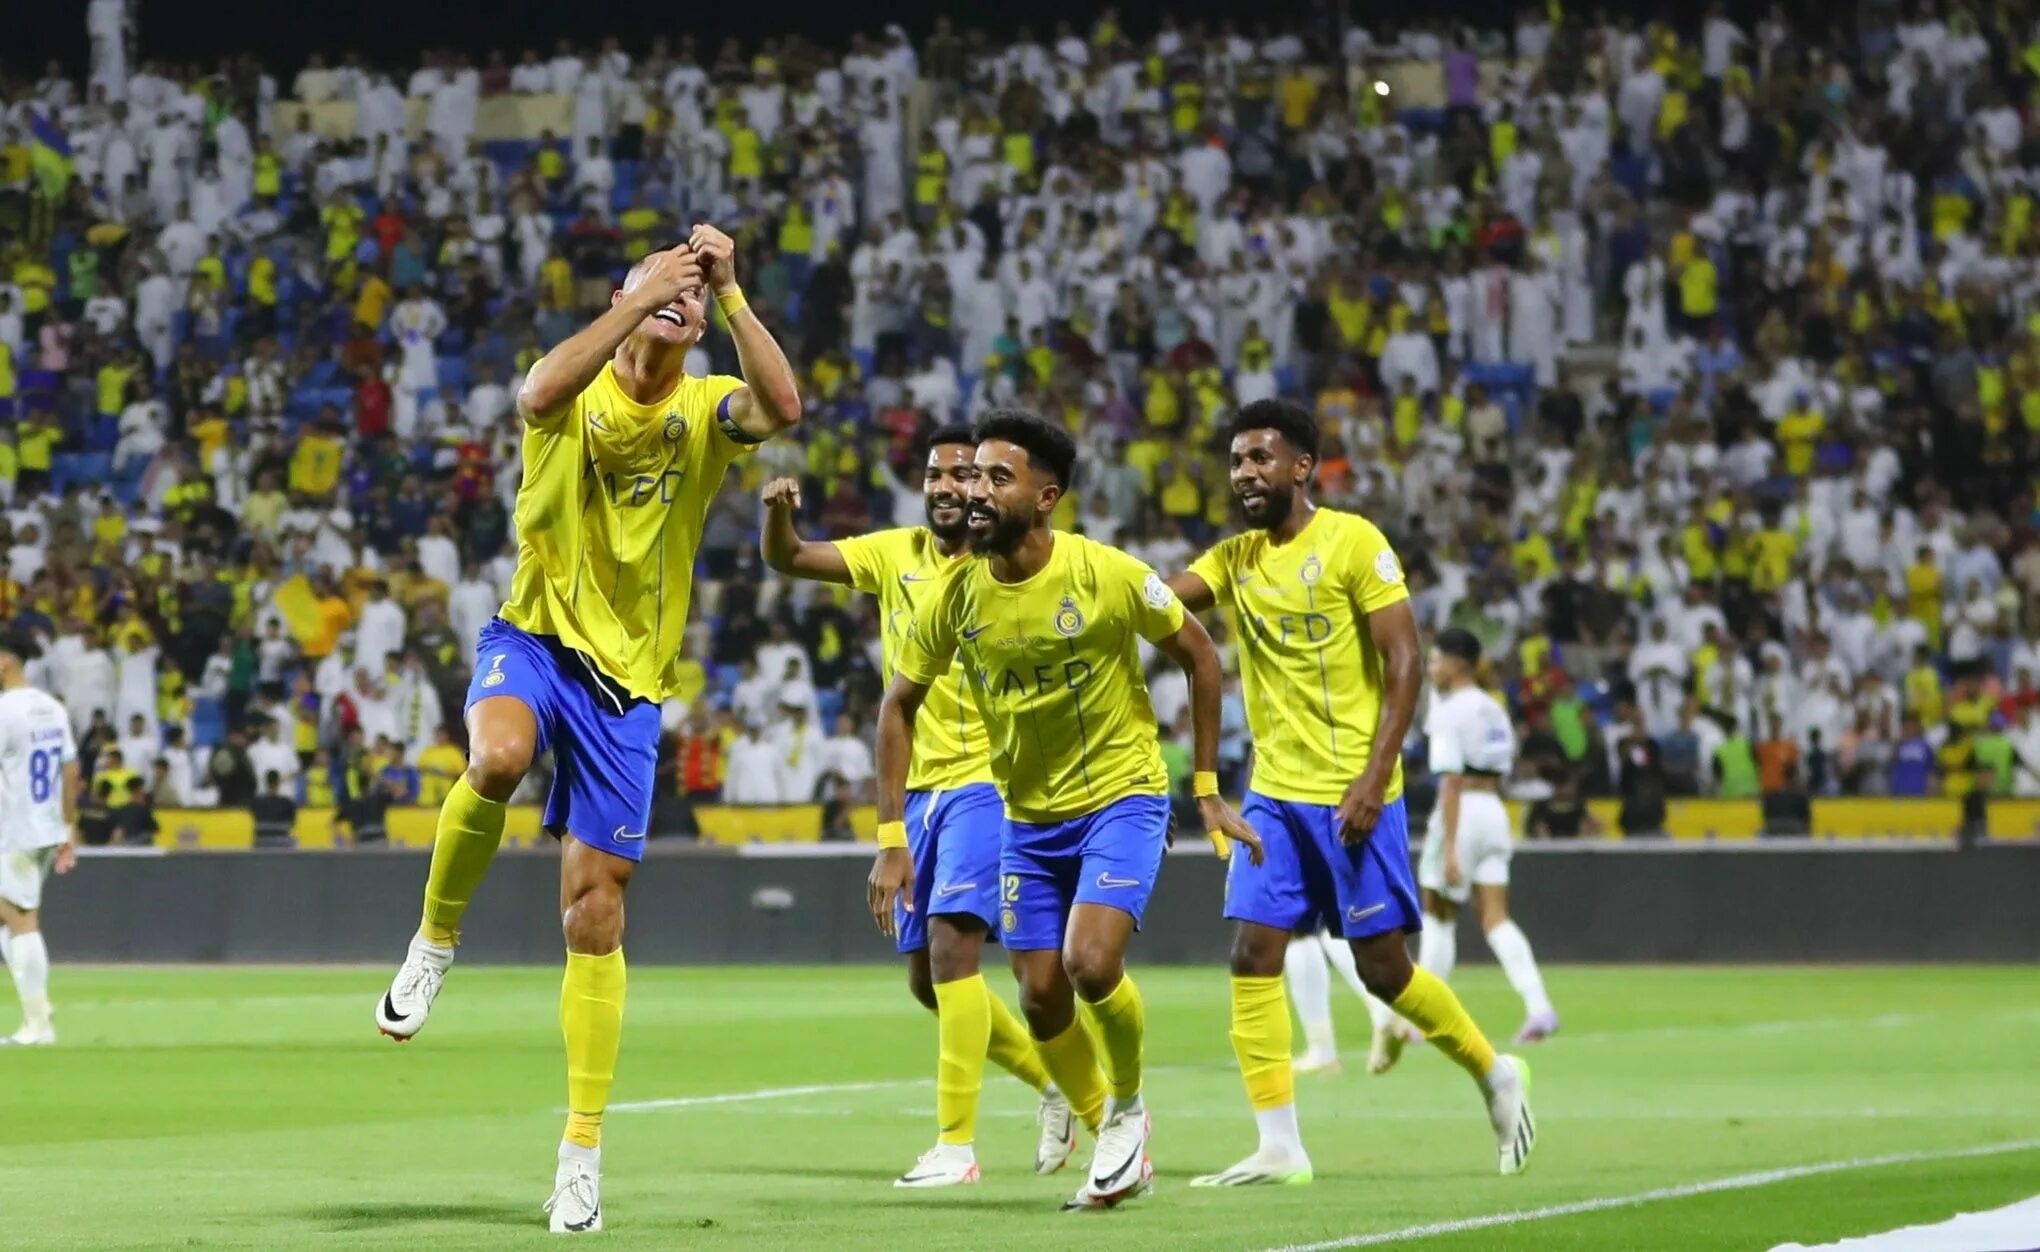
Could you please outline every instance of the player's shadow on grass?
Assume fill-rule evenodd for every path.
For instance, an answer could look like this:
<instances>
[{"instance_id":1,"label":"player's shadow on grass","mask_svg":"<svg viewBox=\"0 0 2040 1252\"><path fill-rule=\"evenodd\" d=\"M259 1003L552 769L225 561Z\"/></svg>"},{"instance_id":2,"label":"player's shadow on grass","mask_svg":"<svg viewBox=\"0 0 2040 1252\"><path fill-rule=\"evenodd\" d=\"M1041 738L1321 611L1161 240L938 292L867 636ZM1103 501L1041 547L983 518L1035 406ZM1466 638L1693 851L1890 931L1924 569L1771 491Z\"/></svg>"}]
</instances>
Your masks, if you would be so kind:
<instances>
[{"instance_id":1,"label":"player's shadow on grass","mask_svg":"<svg viewBox=\"0 0 2040 1252\"><path fill-rule=\"evenodd\" d=\"M480 1223L510 1225L531 1225L530 1206L520 1204L454 1203L439 1204L392 1202L323 1206L304 1211L306 1220L324 1225L334 1232L364 1230L409 1223L434 1222Z\"/></svg>"}]
</instances>

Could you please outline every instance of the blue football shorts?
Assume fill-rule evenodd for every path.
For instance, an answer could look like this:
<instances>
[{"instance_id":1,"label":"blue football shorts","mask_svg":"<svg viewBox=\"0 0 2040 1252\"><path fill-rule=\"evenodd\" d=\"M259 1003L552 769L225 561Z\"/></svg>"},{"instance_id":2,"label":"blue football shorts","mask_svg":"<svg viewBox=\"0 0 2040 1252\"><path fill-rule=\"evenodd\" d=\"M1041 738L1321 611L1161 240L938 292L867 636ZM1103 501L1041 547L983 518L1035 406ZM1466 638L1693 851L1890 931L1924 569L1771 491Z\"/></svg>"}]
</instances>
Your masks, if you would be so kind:
<instances>
[{"instance_id":1,"label":"blue football shorts","mask_svg":"<svg viewBox=\"0 0 2040 1252\"><path fill-rule=\"evenodd\" d=\"M633 696L556 638L532 634L497 618L483 628L477 643L477 661L464 706L468 708L485 699L508 696L525 704L533 713L538 731L537 753L553 752L554 776L545 804L543 825L555 838L568 833L577 841L631 861L641 861L650 819L661 722L659 705Z\"/></svg>"},{"instance_id":2,"label":"blue football shorts","mask_svg":"<svg viewBox=\"0 0 2040 1252\"><path fill-rule=\"evenodd\" d=\"M935 916L967 916L977 918L996 936L999 916L999 876L1004 807L996 788L987 782L943 791L908 791L904 813L914 871L913 912L907 912L903 899L895 903L897 946L902 954L928 947L928 920Z\"/></svg>"},{"instance_id":3,"label":"blue football shorts","mask_svg":"<svg viewBox=\"0 0 2040 1252\"><path fill-rule=\"evenodd\" d=\"M1102 904L1132 914L1137 929L1157 879L1166 844L1169 815L1169 799L1158 795L1131 795L1115 801L1090 814L1052 823L1005 822L1003 843L1000 928L1004 945L1014 951L1061 949L1069 912L1078 903Z\"/></svg>"},{"instance_id":4,"label":"blue football shorts","mask_svg":"<svg viewBox=\"0 0 2040 1252\"><path fill-rule=\"evenodd\" d=\"M1243 852L1229 861L1224 917L1264 925L1295 933L1327 926L1351 941L1391 931L1416 932L1423 926L1418 889L1411 863L1406 807L1400 797L1385 805L1369 838L1357 846L1346 846L1340 839L1336 806L1277 800L1249 790L1240 815L1264 841L1264 863L1256 867Z\"/></svg>"}]
</instances>

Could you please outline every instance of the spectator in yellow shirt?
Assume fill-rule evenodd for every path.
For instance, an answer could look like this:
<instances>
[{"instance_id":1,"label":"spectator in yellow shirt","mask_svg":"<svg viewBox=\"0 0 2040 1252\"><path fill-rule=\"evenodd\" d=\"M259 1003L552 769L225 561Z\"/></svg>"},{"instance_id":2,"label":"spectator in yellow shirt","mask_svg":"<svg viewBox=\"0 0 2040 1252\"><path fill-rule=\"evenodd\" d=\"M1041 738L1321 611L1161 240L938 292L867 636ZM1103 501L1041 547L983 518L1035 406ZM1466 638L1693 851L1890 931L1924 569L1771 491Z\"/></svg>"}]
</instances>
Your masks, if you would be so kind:
<instances>
[{"instance_id":1,"label":"spectator in yellow shirt","mask_svg":"<svg viewBox=\"0 0 2040 1252\"><path fill-rule=\"evenodd\" d=\"M1923 545L1917 549L1915 561L1907 567L1904 575L1910 615L1925 626L1932 647L1938 651L1941 645L1943 606L1943 577L1934 560L1932 549ZM1941 720L1937 717L1922 717L1930 724Z\"/></svg>"},{"instance_id":2,"label":"spectator in yellow shirt","mask_svg":"<svg viewBox=\"0 0 2040 1252\"><path fill-rule=\"evenodd\" d=\"M292 492L323 502L329 500L338 483L344 454L344 444L338 432L337 418L329 407L319 424L301 434L289 465L289 487Z\"/></svg>"},{"instance_id":3,"label":"spectator in yellow shirt","mask_svg":"<svg viewBox=\"0 0 2040 1252\"><path fill-rule=\"evenodd\" d=\"M1786 471L1798 479L1811 473L1815 457L1817 442L1826 429L1825 418L1811 405L1809 397L1802 394L1791 409L1780 420L1775 431L1782 447Z\"/></svg>"}]
</instances>

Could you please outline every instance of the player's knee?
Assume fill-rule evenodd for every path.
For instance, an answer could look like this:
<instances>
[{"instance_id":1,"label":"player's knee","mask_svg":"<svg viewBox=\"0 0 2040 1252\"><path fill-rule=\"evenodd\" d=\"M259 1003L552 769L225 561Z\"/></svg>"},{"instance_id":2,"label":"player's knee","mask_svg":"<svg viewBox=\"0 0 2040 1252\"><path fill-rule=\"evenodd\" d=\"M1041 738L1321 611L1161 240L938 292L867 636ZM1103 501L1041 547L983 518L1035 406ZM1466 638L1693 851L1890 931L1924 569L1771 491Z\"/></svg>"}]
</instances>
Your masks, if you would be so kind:
<instances>
[{"instance_id":1,"label":"player's knee","mask_svg":"<svg viewBox=\"0 0 2040 1252\"><path fill-rule=\"evenodd\" d=\"M1230 957L1232 975L1240 977L1273 977L1283 973L1290 936L1274 928L1241 924L1236 930Z\"/></svg>"},{"instance_id":2,"label":"player's knee","mask_svg":"<svg viewBox=\"0 0 2040 1252\"><path fill-rule=\"evenodd\" d=\"M621 946L623 930L623 897L619 883L596 883L576 894L563 913L562 930L570 951L592 955L605 955Z\"/></svg>"},{"instance_id":3,"label":"player's knee","mask_svg":"<svg viewBox=\"0 0 2040 1252\"><path fill-rule=\"evenodd\" d=\"M468 784L485 799L506 803L522 781L533 761L534 745L527 737L506 734L477 738L471 746L467 775Z\"/></svg>"},{"instance_id":4,"label":"player's knee","mask_svg":"<svg viewBox=\"0 0 2040 1252\"><path fill-rule=\"evenodd\" d=\"M1124 973L1121 957L1102 944L1071 944L1064 953L1064 970L1077 995L1088 1002L1097 1002L1109 996L1122 978Z\"/></svg>"},{"instance_id":5,"label":"player's knee","mask_svg":"<svg viewBox=\"0 0 2040 1252\"><path fill-rule=\"evenodd\" d=\"M1353 945L1357 973L1370 994L1386 1002L1394 1001L1407 986L1412 975L1412 964L1400 933L1395 932Z\"/></svg>"},{"instance_id":6,"label":"player's knee","mask_svg":"<svg viewBox=\"0 0 2040 1252\"><path fill-rule=\"evenodd\" d=\"M918 1002L931 1011L937 1010L938 1005L933 988L935 980L928 964L921 961L913 961L908 964L907 982L910 992Z\"/></svg>"}]
</instances>

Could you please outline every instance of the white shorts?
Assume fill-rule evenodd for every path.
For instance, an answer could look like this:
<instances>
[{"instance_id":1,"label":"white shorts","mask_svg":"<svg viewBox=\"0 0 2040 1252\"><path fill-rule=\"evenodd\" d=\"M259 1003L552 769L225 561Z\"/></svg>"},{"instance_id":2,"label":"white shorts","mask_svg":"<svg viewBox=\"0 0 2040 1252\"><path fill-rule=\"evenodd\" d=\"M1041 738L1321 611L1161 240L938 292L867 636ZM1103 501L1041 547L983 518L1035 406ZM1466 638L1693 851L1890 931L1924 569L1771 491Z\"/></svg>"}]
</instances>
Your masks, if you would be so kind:
<instances>
[{"instance_id":1,"label":"white shorts","mask_svg":"<svg viewBox=\"0 0 2040 1252\"><path fill-rule=\"evenodd\" d=\"M55 863L58 847L53 846L0 852L0 899L20 910L34 911L40 908L43 885Z\"/></svg>"},{"instance_id":2,"label":"white shorts","mask_svg":"<svg viewBox=\"0 0 2040 1252\"><path fill-rule=\"evenodd\" d=\"M1472 791L1461 794L1457 851L1462 877L1458 887L1448 887L1445 874L1442 800L1434 804L1427 823L1425 841L1418 865L1419 886L1459 904L1469 899L1471 885L1500 886L1508 885L1512 843L1508 814L1499 796L1491 792Z\"/></svg>"}]
</instances>

